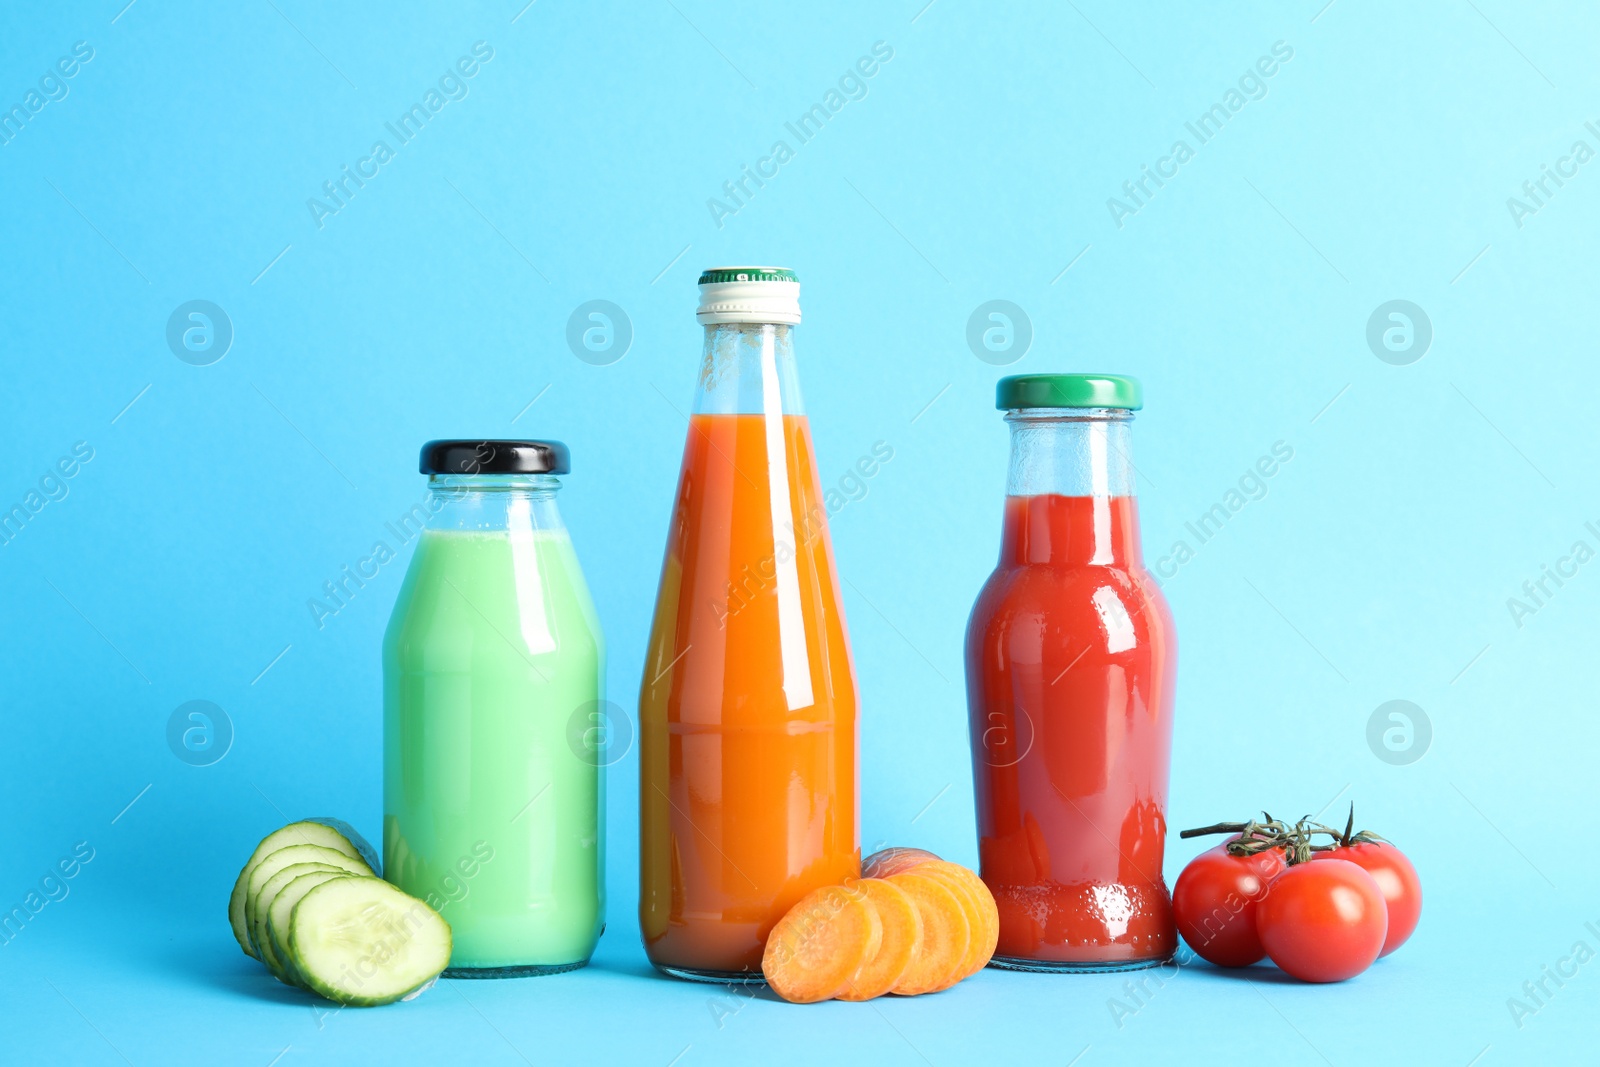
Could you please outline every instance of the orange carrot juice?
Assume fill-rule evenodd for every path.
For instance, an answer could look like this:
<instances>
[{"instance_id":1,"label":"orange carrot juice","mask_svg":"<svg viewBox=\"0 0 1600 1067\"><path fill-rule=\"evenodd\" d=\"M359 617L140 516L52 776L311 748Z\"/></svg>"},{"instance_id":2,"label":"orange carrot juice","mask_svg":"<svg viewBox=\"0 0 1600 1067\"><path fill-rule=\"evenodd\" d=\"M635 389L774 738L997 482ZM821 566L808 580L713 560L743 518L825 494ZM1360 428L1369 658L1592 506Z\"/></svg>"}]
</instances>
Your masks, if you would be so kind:
<instances>
[{"instance_id":1,"label":"orange carrot juice","mask_svg":"<svg viewBox=\"0 0 1600 1067\"><path fill-rule=\"evenodd\" d=\"M808 891L859 875L855 683L808 423L800 408L786 323L710 322L699 397L690 422L641 690L641 927L652 963L673 976L710 980L760 979L763 945L772 926Z\"/></svg>"}]
</instances>

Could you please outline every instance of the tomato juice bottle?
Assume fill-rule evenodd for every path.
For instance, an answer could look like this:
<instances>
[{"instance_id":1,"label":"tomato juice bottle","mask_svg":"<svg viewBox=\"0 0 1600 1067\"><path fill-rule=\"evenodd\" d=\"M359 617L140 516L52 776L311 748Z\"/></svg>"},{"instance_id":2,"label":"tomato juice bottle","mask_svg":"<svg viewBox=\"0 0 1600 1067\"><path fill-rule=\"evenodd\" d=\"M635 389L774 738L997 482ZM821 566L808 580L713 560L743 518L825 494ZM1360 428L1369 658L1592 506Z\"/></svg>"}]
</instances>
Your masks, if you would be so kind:
<instances>
[{"instance_id":1,"label":"tomato juice bottle","mask_svg":"<svg viewBox=\"0 0 1600 1067\"><path fill-rule=\"evenodd\" d=\"M800 316L795 275L779 268L738 267L707 270L700 278L704 347L641 685L639 713L641 768L641 929L652 964L675 977L712 981L761 981L761 955L771 927L808 891L859 875L855 680L810 432L800 397L792 341Z\"/></svg>"},{"instance_id":2,"label":"tomato juice bottle","mask_svg":"<svg viewBox=\"0 0 1600 1067\"><path fill-rule=\"evenodd\" d=\"M966 635L966 671L982 876L997 901L1001 927L994 965L1042 971L1108 971L1156 965L1171 957L1177 945L1169 893L1162 876L1177 641L1167 604L1142 563L1129 439L1133 413L1143 402L1137 380L1109 375L1036 374L1004 378L996 388L1012 434L999 562L974 604Z\"/></svg>"}]
</instances>

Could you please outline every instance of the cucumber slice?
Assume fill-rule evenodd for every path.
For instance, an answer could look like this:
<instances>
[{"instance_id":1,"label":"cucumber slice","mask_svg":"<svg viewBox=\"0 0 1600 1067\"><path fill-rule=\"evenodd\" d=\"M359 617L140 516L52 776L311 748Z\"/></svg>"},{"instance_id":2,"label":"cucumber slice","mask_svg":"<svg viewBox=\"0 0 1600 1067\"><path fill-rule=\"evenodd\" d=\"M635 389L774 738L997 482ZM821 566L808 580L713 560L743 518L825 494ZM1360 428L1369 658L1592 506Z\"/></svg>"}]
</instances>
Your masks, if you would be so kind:
<instances>
[{"instance_id":1,"label":"cucumber slice","mask_svg":"<svg viewBox=\"0 0 1600 1067\"><path fill-rule=\"evenodd\" d=\"M291 910L287 953L297 974L309 989L342 1005L377 1006L405 998L429 986L447 966L452 948L450 927L432 908L378 878L339 878L311 888Z\"/></svg>"},{"instance_id":2,"label":"cucumber slice","mask_svg":"<svg viewBox=\"0 0 1600 1067\"><path fill-rule=\"evenodd\" d=\"M319 862L346 869L352 873L365 874L373 873L363 861L352 858L335 849L311 844L293 844L275 851L259 861L249 875L246 892L245 914L247 937L256 957L260 958L260 948L254 937L257 926L257 915L262 909L260 895L265 883L284 868L296 863Z\"/></svg>"},{"instance_id":3,"label":"cucumber slice","mask_svg":"<svg viewBox=\"0 0 1600 1067\"><path fill-rule=\"evenodd\" d=\"M314 887L335 878L361 876L330 868L307 870L308 866L323 866L297 864L283 870L274 880L292 872L293 876L271 899L266 909L267 919L265 936L257 934L257 943L262 952L262 958L277 979L290 985L304 987L304 981L297 976L288 953L288 934L293 907Z\"/></svg>"},{"instance_id":4,"label":"cucumber slice","mask_svg":"<svg viewBox=\"0 0 1600 1067\"><path fill-rule=\"evenodd\" d=\"M356 855L376 874L381 874L379 855L372 845L350 824L342 820L330 817L315 817L305 821L333 830L345 839L356 851Z\"/></svg>"},{"instance_id":5,"label":"cucumber slice","mask_svg":"<svg viewBox=\"0 0 1600 1067\"><path fill-rule=\"evenodd\" d=\"M267 924L270 907L282 890L300 876L318 872L329 872L345 875L352 873L343 867L323 862L312 861L292 863L278 871L265 881L258 895L258 903L250 919L251 945L259 952L261 960L276 977L283 978L281 958L275 956L268 934Z\"/></svg>"},{"instance_id":6,"label":"cucumber slice","mask_svg":"<svg viewBox=\"0 0 1600 1067\"><path fill-rule=\"evenodd\" d=\"M335 849L350 857L362 860L374 871L378 870L378 857L369 842L346 823L332 818L317 818L289 824L263 838L242 869L230 894L229 919L232 931L242 950L249 956L260 958L250 942L246 913L248 881L253 868L266 856L287 845L301 843L316 844Z\"/></svg>"}]
</instances>

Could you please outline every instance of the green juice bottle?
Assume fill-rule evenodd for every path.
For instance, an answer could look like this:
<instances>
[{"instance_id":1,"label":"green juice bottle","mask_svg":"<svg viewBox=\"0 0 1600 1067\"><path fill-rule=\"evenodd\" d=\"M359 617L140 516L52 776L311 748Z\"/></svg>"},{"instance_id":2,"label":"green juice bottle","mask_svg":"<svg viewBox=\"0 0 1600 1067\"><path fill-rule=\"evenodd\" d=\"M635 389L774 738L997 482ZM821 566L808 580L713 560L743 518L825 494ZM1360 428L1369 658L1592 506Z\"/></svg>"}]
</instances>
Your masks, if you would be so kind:
<instances>
[{"instance_id":1,"label":"green juice bottle","mask_svg":"<svg viewBox=\"0 0 1600 1067\"><path fill-rule=\"evenodd\" d=\"M591 956L604 923L604 736L610 724L603 693L604 649L600 626L554 496L570 464L565 446L554 441L434 441L422 449L421 471L430 476L429 512L384 638L384 873L389 882L435 907L452 927L453 949L447 977L505 977L552 973L583 966Z\"/></svg>"}]
</instances>

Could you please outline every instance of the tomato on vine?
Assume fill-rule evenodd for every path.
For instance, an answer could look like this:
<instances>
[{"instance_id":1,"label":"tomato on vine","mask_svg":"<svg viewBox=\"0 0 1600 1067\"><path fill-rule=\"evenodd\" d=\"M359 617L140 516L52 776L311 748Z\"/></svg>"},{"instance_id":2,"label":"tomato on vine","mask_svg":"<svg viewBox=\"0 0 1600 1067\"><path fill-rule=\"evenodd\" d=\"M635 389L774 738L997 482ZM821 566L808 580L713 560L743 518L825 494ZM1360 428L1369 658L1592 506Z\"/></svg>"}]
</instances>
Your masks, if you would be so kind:
<instances>
[{"instance_id":1,"label":"tomato on vine","mask_svg":"<svg viewBox=\"0 0 1600 1067\"><path fill-rule=\"evenodd\" d=\"M1312 860L1340 859L1354 863L1368 872L1376 882L1385 900L1388 920L1387 933L1380 956L1389 955L1409 938L1418 924L1422 903L1421 883L1415 868L1401 850L1369 831L1353 833L1353 806L1344 833L1337 838L1332 849L1313 851Z\"/></svg>"},{"instance_id":2,"label":"tomato on vine","mask_svg":"<svg viewBox=\"0 0 1600 1067\"><path fill-rule=\"evenodd\" d=\"M1196 856L1183 870L1173 888L1173 909L1177 928L1186 943L1203 959L1222 967L1246 967L1267 955L1256 932L1256 911L1259 900L1266 894L1268 884L1285 869L1284 849L1269 843L1262 848L1263 836L1248 827L1223 843ZM1188 837L1204 831L1185 831L1182 836Z\"/></svg>"},{"instance_id":3,"label":"tomato on vine","mask_svg":"<svg viewBox=\"0 0 1600 1067\"><path fill-rule=\"evenodd\" d=\"M1199 956L1222 966L1248 966L1266 956L1287 974L1308 982L1339 982L1363 972L1379 957L1399 947L1414 932L1421 910L1421 886L1414 867L1400 850L1370 830L1353 833L1353 807L1343 833L1304 818L1291 827L1264 814L1265 822L1225 823L1182 832L1182 837L1231 832L1230 840L1197 856L1182 872L1174 889L1174 914L1180 933Z\"/></svg>"},{"instance_id":4,"label":"tomato on vine","mask_svg":"<svg viewBox=\"0 0 1600 1067\"><path fill-rule=\"evenodd\" d=\"M1346 860L1331 858L1324 862L1307 862L1289 867L1269 885L1267 896L1259 903L1256 914L1258 934L1269 958L1287 974L1306 982L1335 982L1351 978L1366 970L1380 955L1387 930L1387 908L1377 882L1363 868Z\"/></svg>"}]
</instances>

